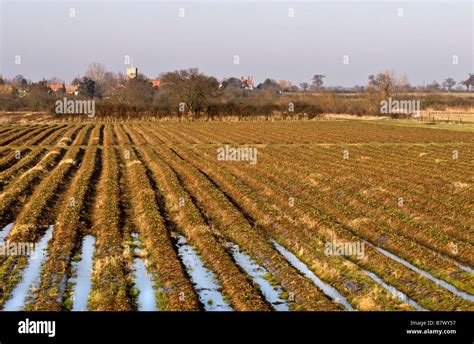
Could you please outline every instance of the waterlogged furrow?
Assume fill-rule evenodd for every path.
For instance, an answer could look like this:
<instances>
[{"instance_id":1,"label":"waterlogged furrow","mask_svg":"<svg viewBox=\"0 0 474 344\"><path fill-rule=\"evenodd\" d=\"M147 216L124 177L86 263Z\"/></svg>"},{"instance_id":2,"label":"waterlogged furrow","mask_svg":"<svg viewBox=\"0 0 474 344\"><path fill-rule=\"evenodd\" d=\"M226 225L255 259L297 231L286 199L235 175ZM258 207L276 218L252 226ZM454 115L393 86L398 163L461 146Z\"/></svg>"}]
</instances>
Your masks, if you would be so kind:
<instances>
[{"instance_id":1,"label":"waterlogged furrow","mask_svg":"<svg viewBox=\"0 0 474 344\"><path fill-rule=\"evenodd\" d=\"M380 289L377 285L353 264L350 264L341 257L332 255L326 255L324 248L324 241L287 216L279 212L274 198L270 198L265 202L260 202L263 195L268 197L273 194L266 192L262 193L262 188L258 187L259 191L255 193L251 191L238 179L231 175L223 174L224 168L217 170L213 164L205 165L205 159L195 160L193 156L186 154L180 149L180 153L202 169L203 173L208 173L210 178L216 183L231 197L239 203L240 211L244 212L247 217L260 220L254 222L266 232L283 243L288 247L300 253L321 278L335 287L353 304L362 310L391 309L404 309L404 305L393 301L385 291ZM284 200L288 206L288 199Z\"/></svg>"},{"instance_id":2,"label":"waterlogged furrow","mask_svg":"<svg viewBox=\"0 0 474 344\"><path fill-rule=\"evenodd\" d=\"M131 202L133 210L134 222L146 249L150 254L153 266L156 270L156 275L155 279L165 293L166 303L159 309L168 310L198 310L198 301L195 293L181 266L181 264L173 247L170 235L164 225L164 222L157 205L155 193L148 177L146 169L133 150L129 150L129 158L126 162L126 178L129 186L133 192Z\"/></svg>"},{"instance_id":3,"label":"waterlogged furrow","mask_svg":"<svg viewBox=\"0 0 474 344\"><path fill-rule=\"evenodd\" d=\"M272 241L278 251L290 262L290 264L300 271L304 275L310 279L327 295L336 302L341 303L347 311L354 311L354 309L340 293L336 289L324 282L319 278L302 262L293 254L280 245L276 241Z\"/></svg>"},{"instance_id":4,"label":"waterlogged furrow","mask_svg":"<svg viewBox=\"0 0 474 344\"><path fill-rule=\"evenodd\" d=\"M54 226L50 226L38 243L33 254L31 254L28 260L28 264L22 275L20 283L15 288L12 293L12 297L6 302L3 308L3 311L19 311L23 309L27 305L25 305L28 294L31 289L37 288L39 283L41 266L47 256L46 248L53 234Z\"/></svg>"},{"instance_id":5,"label":"waterlogged furrow","mask_svg":"<svg viewBox=\"0 0 474 344\"><path fill-rule=\"evenodd\" d=\"M179 236L176 244L177 246L179 255L190 277L196 291L199 296L200 301L206 311L231 311L232 309L224 299L220 291L220 286L216 281L214 274L210 270L206 269L204 265L199 257L183 236Z\"/></svg>"},{"instance_id":6,"label":"waterlogged furrow","mask_svg":"<svg viewBox=\"0 0 474 344\"><path fill-rule=\"evenodd\" d=\"M92 147L86 151L80 169L72 181L70 190L66 193L65 202L62 206L56 221L55 235L52 241L49 257L42 272L41 287L37 298L33 307L39 310L59 310L63 309L63 301L65 288L68 277L68 271L77 240L80 236L80 230L84 225L84 214L87 213L86 204L87 198L91 188L91 182L93 178L98 158L98 152L96 148Z\"/></svg>"},{"instance_id":7,"label":"waterlogged furrow","mask_svg":"<svg viewBox=\"0 0 474 344\"><path fill-rule=\"evenodd\" d=\"M72 311L86 311L87 309L88 298L91 288L91 277L93 265L92 264L92 259L94 250L95 238L92 236L88 235L84 237L82 244L82 252L80 261L76 264L73 264L73 271L77 271L77 276L74 280L75 285L74 287Z\"/></svg>"},{"instance_id":8,"label":"waterlogged furrow","mask_svg":"<svg viewBox=\"0 0 474 344\"><path fill-rule=\"evenodd\" d=\"M456 295L462 298L471 302L474 302L474 295L458 290L456 287L442 280L436 278L430 274L418 268L412 264L401 258L379 247L374 247L375 249L383 254L388 257L402 264L421 275L427 278Z\"/></svg>"},{"instance_id":9,"label":"waterlogged furrow","mask_svg":"<svg viewBox=\"0 0 474 344\"><path fill-rule=\"evenodd\" d=\"M155 282L148 270L149 262L147 259L147 254L142 249L138 233L132 233L134 251L133 252L134 257L133 261L134 279L134 286L138 293L137 302L137 307L138 311L158 311L156 296L154 295L162 295L164 289L160 288L159 293L155 293L154 286Z\"/></svg>"},{"instance_id":10,"label":"waterlogged furrow","mask_svg":"<svg viewBox=\"0 0 474 344\"><path fill-rule=\"evenodd\" d=\"M16 242L28 242L37 241L43 227L48 223L55 221L55 213L46 211L51 209L58 195L62 192L62 187L67 183L67 178L71 171L71 167L74 163L74 159L80 157L80 151L77 149L68 152L65 159L41 182L17 218L9 235L9 240ZM0 260L2 263L2 269L5 273L0 277L6 279L2 300L8 297L11 290L11 286L24 266L24 257L12 256L9 255Z\"/></svg>"},{"instance_id":11,"label":"waterlogged furrow","mask_svg":"<svg viewBox=\"0 0 474 344\"><path fill-rule=\"evenodd\" d=\"M296 303L295 307L310 310L335 310L339 307L330 301L308 280L304 278L280 255L271 246L247 221L243 216L222 193L207 181L205 177L196 171L192 166L181 160L166 147L158 147L157 151L173 168L180 176L189 192L195 196L199 207L219 230L226 239L237 244L250 254L271 273L276 277L285 290L294 294Z\"/></svg>"},{"instance_id":12,"label":"waterlogged furrow","mask_svg":"<svg viewBox=\"0 0 474 344\"><path fill-rule=\"evenodd\" d=\"M3 244L6 238L10 232L13 226L13 223L11 223L7 225L0 231L0 244Z\"/></svg>"},{"instance_id":13,"label":"waterlogged furrow","mask_svg":"<svg viewBox=\"0 0 474 344\"><path fill-rule=\"evenodd\" d=\"M159 157L154 154L149 148L140 151L143 161L147 163L161 193L164 197L164 205L171 218L176 224L177 230L181 231L199 251L205 264L212 268L223 287L223 292L230 301L233 309L246 311L255 310L268 310L269 308L244 274L238 269L225 249L219 242L213 231L204 220L189 194L184 189L173 170Z\"/></svg>"},{"instance_id":14,"label":"waterlogged furrow","mask_svg":"<svg viewBox=\"0 0 474 344\"><path fill-rule=\"evenodd\" d=\"M273 285L264 277L269 276L268 271L259 265L248 255L240 251L238 245L228 243L235 261L252 279L254 283L258 285L267 302L277 311L288 311L290 310L286 300L282 296L284 292L280 285Z\"/></svg>"},{"instance_id":15,"label":"waterlogged furrow","mask_svg":"<svg viewBox=\"0 0 474 344\"><path fill-rule=\"evenodd\" d=\"M257 195L244 197L242 193L246 188L239 179L227 174L225 178L218 177L225 169L223 164L219 170L203 165L204 159L197 160L195 154L185 156L211 174L215 181L227 191L232 194L239 203L251 213L255 215L268 230L278 236L278 241L285 241L286 246L293 247L294 251L299 252L306 256L310 255L315 247L321 247L323 243L333 239L335 233L338 239L344 242L350 242L361 241L346 227L341 227L339 223L331 220L328 216L317 209L304 207L300 204L296 207L290 207L288 203L288 197L276 196L274 190L279 188L275 184L271 190L268 183L255 185L255 190L259 190ZM365 269L373 272L387 280L387 283L397 287L405 293L411 295L426 308L433 309L437 307L468 308L469 304L454 295L450 295L446 291L440 290L434 285L430 285L430 281L421 281L416 274L402 266L391 263L385 259L372 259L375 250L370 250L370 247L365 250L365 256L369 260L360 260L350 256L346 258ZM278 217L278 221L267 219L268 215L260 212L260 208L264 208L266 203L258 202L262 195L271 195L270 201L279 199L278 203L288 211L295 212L298 218L290 217L284 213L276 212L277 208L273 206L274 219ZM424 290L427 286L438 302L434 303L424 297ZM407 283L402 283L400 277L396 278L384 272L393 270L394 275L404 276ZM319 269L321 276L332 277L326 273L327 267ZM335 287L339 287L341 283L344 283L344 279L330 283ZM288 233L286 226L299 228ZM362 299L359 307L366 307L367 302ZM250 175L246 174L241 180L250 180ZM242 169L233 169L237 174L242 173ZM314 245L308 246L306 245L314 239ZM412 284L418 284L419 288L412 288ZM345 294L347 298L354 297L349 294ZM384 302L386 303L395 301L389 299ZM302 235L301 240L298 240L298 235ZM260 203L258 208L254 202ZM450 299L449 303L443 300ZM304 226L298 225L300 221ZM358 299L354 298L353 304ZM273 212L269 209L269 215ZM343 288L340 292L344 292Z\"/></svg>"}]
</instances>

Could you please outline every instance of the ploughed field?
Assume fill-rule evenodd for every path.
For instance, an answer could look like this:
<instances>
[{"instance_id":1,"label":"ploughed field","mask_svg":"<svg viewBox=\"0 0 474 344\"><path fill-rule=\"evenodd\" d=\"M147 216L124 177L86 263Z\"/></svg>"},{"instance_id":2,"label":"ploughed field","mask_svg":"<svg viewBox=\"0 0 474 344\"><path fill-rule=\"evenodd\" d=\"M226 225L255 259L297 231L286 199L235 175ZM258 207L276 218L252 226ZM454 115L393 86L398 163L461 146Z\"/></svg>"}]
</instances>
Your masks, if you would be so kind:
<instances>
[{"instance_id":1,"label":"ploughed field","mask_svg":"<svg viewBox=\"0 0 474 344\"><path fill-rule=\"evenodd\" d=\"M263 311L308 310L317 311L360 310L474 310L474 168L474 132L468 131L414 127L345 120L295 122L117 122L8 124L0 127L0 310L150 310ZM246 146L254 155L237 161L229 152ZM28 248L34 243L34 251L20 251Z\"/></svg>"}]
</instances>

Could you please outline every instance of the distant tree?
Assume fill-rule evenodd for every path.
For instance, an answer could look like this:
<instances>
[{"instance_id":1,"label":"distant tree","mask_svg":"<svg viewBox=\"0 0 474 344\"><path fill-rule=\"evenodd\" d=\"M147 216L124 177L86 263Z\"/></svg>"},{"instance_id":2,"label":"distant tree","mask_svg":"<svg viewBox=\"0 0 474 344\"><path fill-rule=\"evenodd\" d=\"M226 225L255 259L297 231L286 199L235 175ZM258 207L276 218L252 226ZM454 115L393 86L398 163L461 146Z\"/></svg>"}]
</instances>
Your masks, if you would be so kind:
<instances>
[{"instance_id":1,"label":"distant tree","mask_svg":"<svg viewBox=\"0 0 474 344\"><path fill-rule=\"evenodd\" d=\"M449 92L451 92L452 87L456 84L455 80L451 78L447 78L442 84L443 88L447 90Z\"/></svg>"},{"instance_id":2,"label":"distant tree","mask_svg":"<svg viewBox=\"0 0 474 344\"><path fill-rule=\"evenodd\" d=\"M135 78L128 79L124 84L124 87L119 90L117 96L122 103L133 106L147 106L152 104L153 100L154 90L152 85L147 78L140 74Z\"/></svg>"},{"instance_id":3,"label":"distant tree","mask_svg":"<svg viewBox=\"0 0 474 344\"><path fill-rule=\"evenodd\" d=\"M427 85L426 88L427 91L430 92L439 92L441 90L441 86L437 81L433 81L432 83Z\"/></svg>"},{"instance_id":4,"label":"distant tree","mask_svg":"<svg viewBox=\"0 0 474 344\"><path fill-rule=\"evenodd\" d=\"M180 103L186 104L188 111L193 114L199 114L208 104L210 98L214 93L218 91L219 83L216 78L200 73L197 68L190 68L161 74L160 79L163 86L162 88L164 93L173 98L176 104L176 108L178 108Z\"/></svg>"},{"instance_id":5,"label":"distant tree","mask_svg":"<svg viewBox=\"0 0 474 344\"><path fill-rule=\"evenodd\" d=\"M289 86L284 88L282 91L288 93L294 93L299 91L299 87L295 85L291 85Z\"/></svg>"},{"instance_id":6,"label":"distant tree","mask_svg":"<svg viewBox=\"0 0 474 344\"><path fill-rule=\"evenodd\" d=\"M18 75L13 78L12 83L15 87L25 87L27 84L28 83L26 79L21 75Z\"/></svg>"},{"instance_id":7,"label":"distant tree","mask_svg":"<svg viewBox=\"0 0 474 344\"><path fill-rule=\"evenodd\" d=\"M88 66L88 67L85 73L85 76L89 79L94 80L97 84L101 84L104 80L106 76L107 71L105 65L98 63L93 63Z\"/></svg>"},{"instance_id":8,"label":"distant tree","mask_svg":"<svg viewBox=\"0 0 474 344\"><path fill-rule=\"evenodd\" d=\"M323 85L323 80L325 77L325 75L317 74L313 76L312 81L312 86L311 84L312 89L316 91L320 91Z\"/></svg>"},{"instance_id":9,"label":"distant tree","mask_svg":"<svg viewBox=\"0 0 474 344\"><path fill-rule=\"evenodd\" d=\"M97 93L97 89L95 81L84 76L79 85L78 88L79 95L82 96L92 98L97 96L96 91Z\"/></svg>"},{"instance_id":10,"label":"distant tree","mask_svg":"<svg viewBox=\"0 0 474 344\"><path fill-rule=\"evenodd\" d=\"M380 92L383 97L388 98L395 90L396 86L396 82L395 78L391 72L385 72L375 75L370 75L368 79L368 84L369 90L374 90Z\"/></svg>"},{"instance_id":11,"label":"distant tree","mask_svg":"<svg viewBox=\"0 0 474 344\"><path fill-rule=\"evenodd\" d=\"M227 88L229 87L240 88L242 87L242 82L240 79L233 77L232 77L225 79L222 83L222 88L226 89Z\"/></svg>"},{"instance_id":12,"label":"distant tree","mask_svg":"<svg viewBox=\"0 0 474 344\"><path fill-rule=\"evenodd\" d=\"M303 82L299 84L300 88L305 92L308 90L309 86L310 85L306 82Z\"/></svg>"},{"instance_id":13,"label":"distant tree","mask_svg":"<svg viewBox=\"0 0 474 344\"><path fill-rule=\"evenodd\" d=\"M467 91L469 92L470 90L470 86L474 86L474 74L469 73L469 78L467 80L463 81L462 81L459 83L465 86Z\"/></svg>"},{"instance_id":14,"label":"distant tree","mask_svg":"<svg viewBox=\"0 0 474 344\"><path fill-rule=\"evenodd\" d=\"M0 85L4 85L5 83L5 82L2 75L0 73Z\"/></svg>"},{"instance_id":15,"label":"distant tree","mask_svg":"<svg viewBox=\"0 0 474 344\"><path fill-rule=\"evenodd\" d=\"M32 83L32 84L28 86L28 92L27 90L28 95L25 100L26 100L28 104L30 109L37 111L41 110L45 110L49 105L52 105L56 95L49 94L50 89L48 87L48 82L44 79L36 83Z\"/></svg>"},{"instance_id":16,"label":"distant tree","mask_svg":"<svg viewBox=\"0 0 474 344\"><path fill-rule=\"evenodd\" d=\"M100 85L100 90L103 96L104 95L112 95L119 87L121 85L125 84L126 80L124 77L118 74L111 72L106 72L104 76Z\"/></svg>"},{"instance_id":17,"label":"distant tree","mask_svg":"<svg viewBox=\"0 0 474 344\"><path fill-rule=\"evenodd\" d=\"M265 79L263 83L258 84L257 89L264 90L280 90L280 86L275 80L268 78L266 79Z\"/></svg>"}]
</instances>

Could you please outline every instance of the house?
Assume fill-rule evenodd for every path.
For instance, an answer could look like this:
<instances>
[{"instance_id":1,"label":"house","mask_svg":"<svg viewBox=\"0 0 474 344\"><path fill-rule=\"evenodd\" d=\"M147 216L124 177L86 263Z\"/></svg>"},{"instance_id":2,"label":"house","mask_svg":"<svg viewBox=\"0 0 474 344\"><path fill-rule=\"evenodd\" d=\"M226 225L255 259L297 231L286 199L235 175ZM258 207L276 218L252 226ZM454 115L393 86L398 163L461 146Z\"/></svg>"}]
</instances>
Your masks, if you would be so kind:
<instances>
[{"instance_id":1,"label":"house","mask_svg":"<svg viewBox=\"0 0 474 344\"><path fill-rule=\"evenodd\" d=\"M127 77L130 79L136 78L138 75L138 69L135 67L129 67L131 68L127 68Z\"/></svg>"},{"instance_id":2,"label":"house","mask_svg":"<svg viewBox=\"0 0 474 344\"><path fill-rule=\"evenodd\" d=\"M79 94L78 87L77 85L66 85L65 88L65 92L68 94L72 94L77 96Z\"/></svg>"},{"instance_id":3,"label":"house","mask_svg":"<svg viewBox=\"0 0 474 344\"><path fill-rule=\"evenodd\" d=\"M65 91L65 86L62 84L52 84L47 87L53 92L64 91Z\"/></svg>"},{"instance_id":4,"label":"house","mask_svg":"<svg viewBox=\"0 0 474 344\"><path fill-rule=\"evenodd\" d=\"M248 90L253 90L254 88L253 78L252 76L248 76L246 80L242 75L241 79L241 87Z\"/></svg>"},{"instance_id":5,"label":"house","mask_svg":"<svg viewBox=\"0 0 474 344\"><path fill-rule=\"evenodd\" d=\"M155 89L159 89L161 84L160 80L159 79L155 79L153 80L149 80L152 85L153 88Z\"/></svg>"}]
</instances>

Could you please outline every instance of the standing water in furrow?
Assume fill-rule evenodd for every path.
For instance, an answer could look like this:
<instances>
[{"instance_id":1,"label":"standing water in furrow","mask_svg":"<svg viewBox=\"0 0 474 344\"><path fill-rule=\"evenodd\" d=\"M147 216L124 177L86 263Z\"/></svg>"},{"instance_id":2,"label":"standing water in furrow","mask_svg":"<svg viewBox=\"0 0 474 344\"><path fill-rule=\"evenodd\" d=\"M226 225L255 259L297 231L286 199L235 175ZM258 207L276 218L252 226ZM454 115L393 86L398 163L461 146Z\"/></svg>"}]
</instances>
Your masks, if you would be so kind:
<instances>
[{"instance_id":1,"label":"standing water in furrow","mask_svg":"<svg viewBox=\"0 0 474 344\"><path fill-rule=\"evenodd\" d=\"M304 275L315 283L315 285L319 288L328 296L336 302L342 304L346 309L350 311L354 311L354 309L346 299L334 288L328 284L319 279L308 267L293 254L277 243L276 241L272 240L273 243L276 249L286 258L289 263Z\"/></svg>"},{"instance_id":2,"label":"standing water in furrow","mask_svg":"<svg viewBox=\"0 0 474 344\"><path fill-rule=\"evenodd\" d=\"M253 281L258 285L264 297L272 306L276 311L290 311L286 301L279 296L284 292L280 285L273 287L265 277L268 273L266 269L257 264L251 257L239 250L239 246L232 243L228 243L235 261L247 274L251 276Z\"/></svg>"},{"instance_id":3,"label":"standing water in furrow","mask_svg":"<svg viewBox=\"0 0 474 344\"><path fill-rule=\"evenodd\" d=\"M5 239L8 235L13 226L13 223L11 223L7 225L0 231L0 244L3 244Z\"/></svg>"},{"instance_id":4,"label":"standing water in furrow","mask_svg":"<svg viewBox=\"0 0 474 344\"><path fill-rule=\"evenodd\" d=\"M179 236L176 244L178 249L178 254L186 268L196 291L198 293L200 301L203 304L205 311L233 311L229 304L225 301L220 291L221 288L216 281L217 281L213 273L209 270L205 268L200 258L189 244L183 236Z\"/></svg>"},{"instance_id":5,"label":"standing water in furrow","mask_svg":"<svg viewBox=\"0 0 474 344\"><path fill-rule=\"evenodd\" d=\"M371 246L379 252L386 256L403 265L434 282L438 285L448 290L454 294L464 299L469 301L474 302L474 295L458 290L455 286L446 282L435 277L429 273L415 266L407 261L388 251L372 244L366 241L367 244Z\"/></svg>"},{"instance_id":6,"label":"standing water in furrow","mask_svg":"<svg viewBox=\"0 0 474 344\"><path fill-rule=\"evenodd\" d=\"M87 311L88 298L91 290L91 278L93 267L93 258L95 239L93 236L88 235L84 237L82 244L82 252L80 261L72 263L73 271L77 271L77 276L74 280L75 284L73 298L73 304L72 311Z\"/></svg>"},{"instance_id":7,"label":"standing water in furrow","mask_svg":"<svg viewBox=\"0 0 474 344\"><path fill-rule=\"evenodd\" d=\"M138 311L157 311L159 310L156 305L156 300L154 288L153 289L154 282L153 278L149 272L148 272L146 264L144 260L141 256L142 249L138 247L140 246L140 242L138 238L138 233L132 233L133 242L134 248L134 256L133 269L135 272L135 287L138 291Z\"/></svg>"},{"instance_id":8,"label":"standing water in furrow","mask_svg":"<svg viewBox=\"0 0 474 344\"><path fill-rule=\"evenodd\" d=\"M55 226L51 225L41 239L35 246L34 252L29 257L27 266L23 272L22 278L19 284L15 288L12 293L12 297L5 303L3 310L6 311L19 311L23 309L29 290L35 288L39 285L41 267L47 256L47 252L46 250L48 243L52 236L52 234Z\"/></svg>"}]
</instances>

